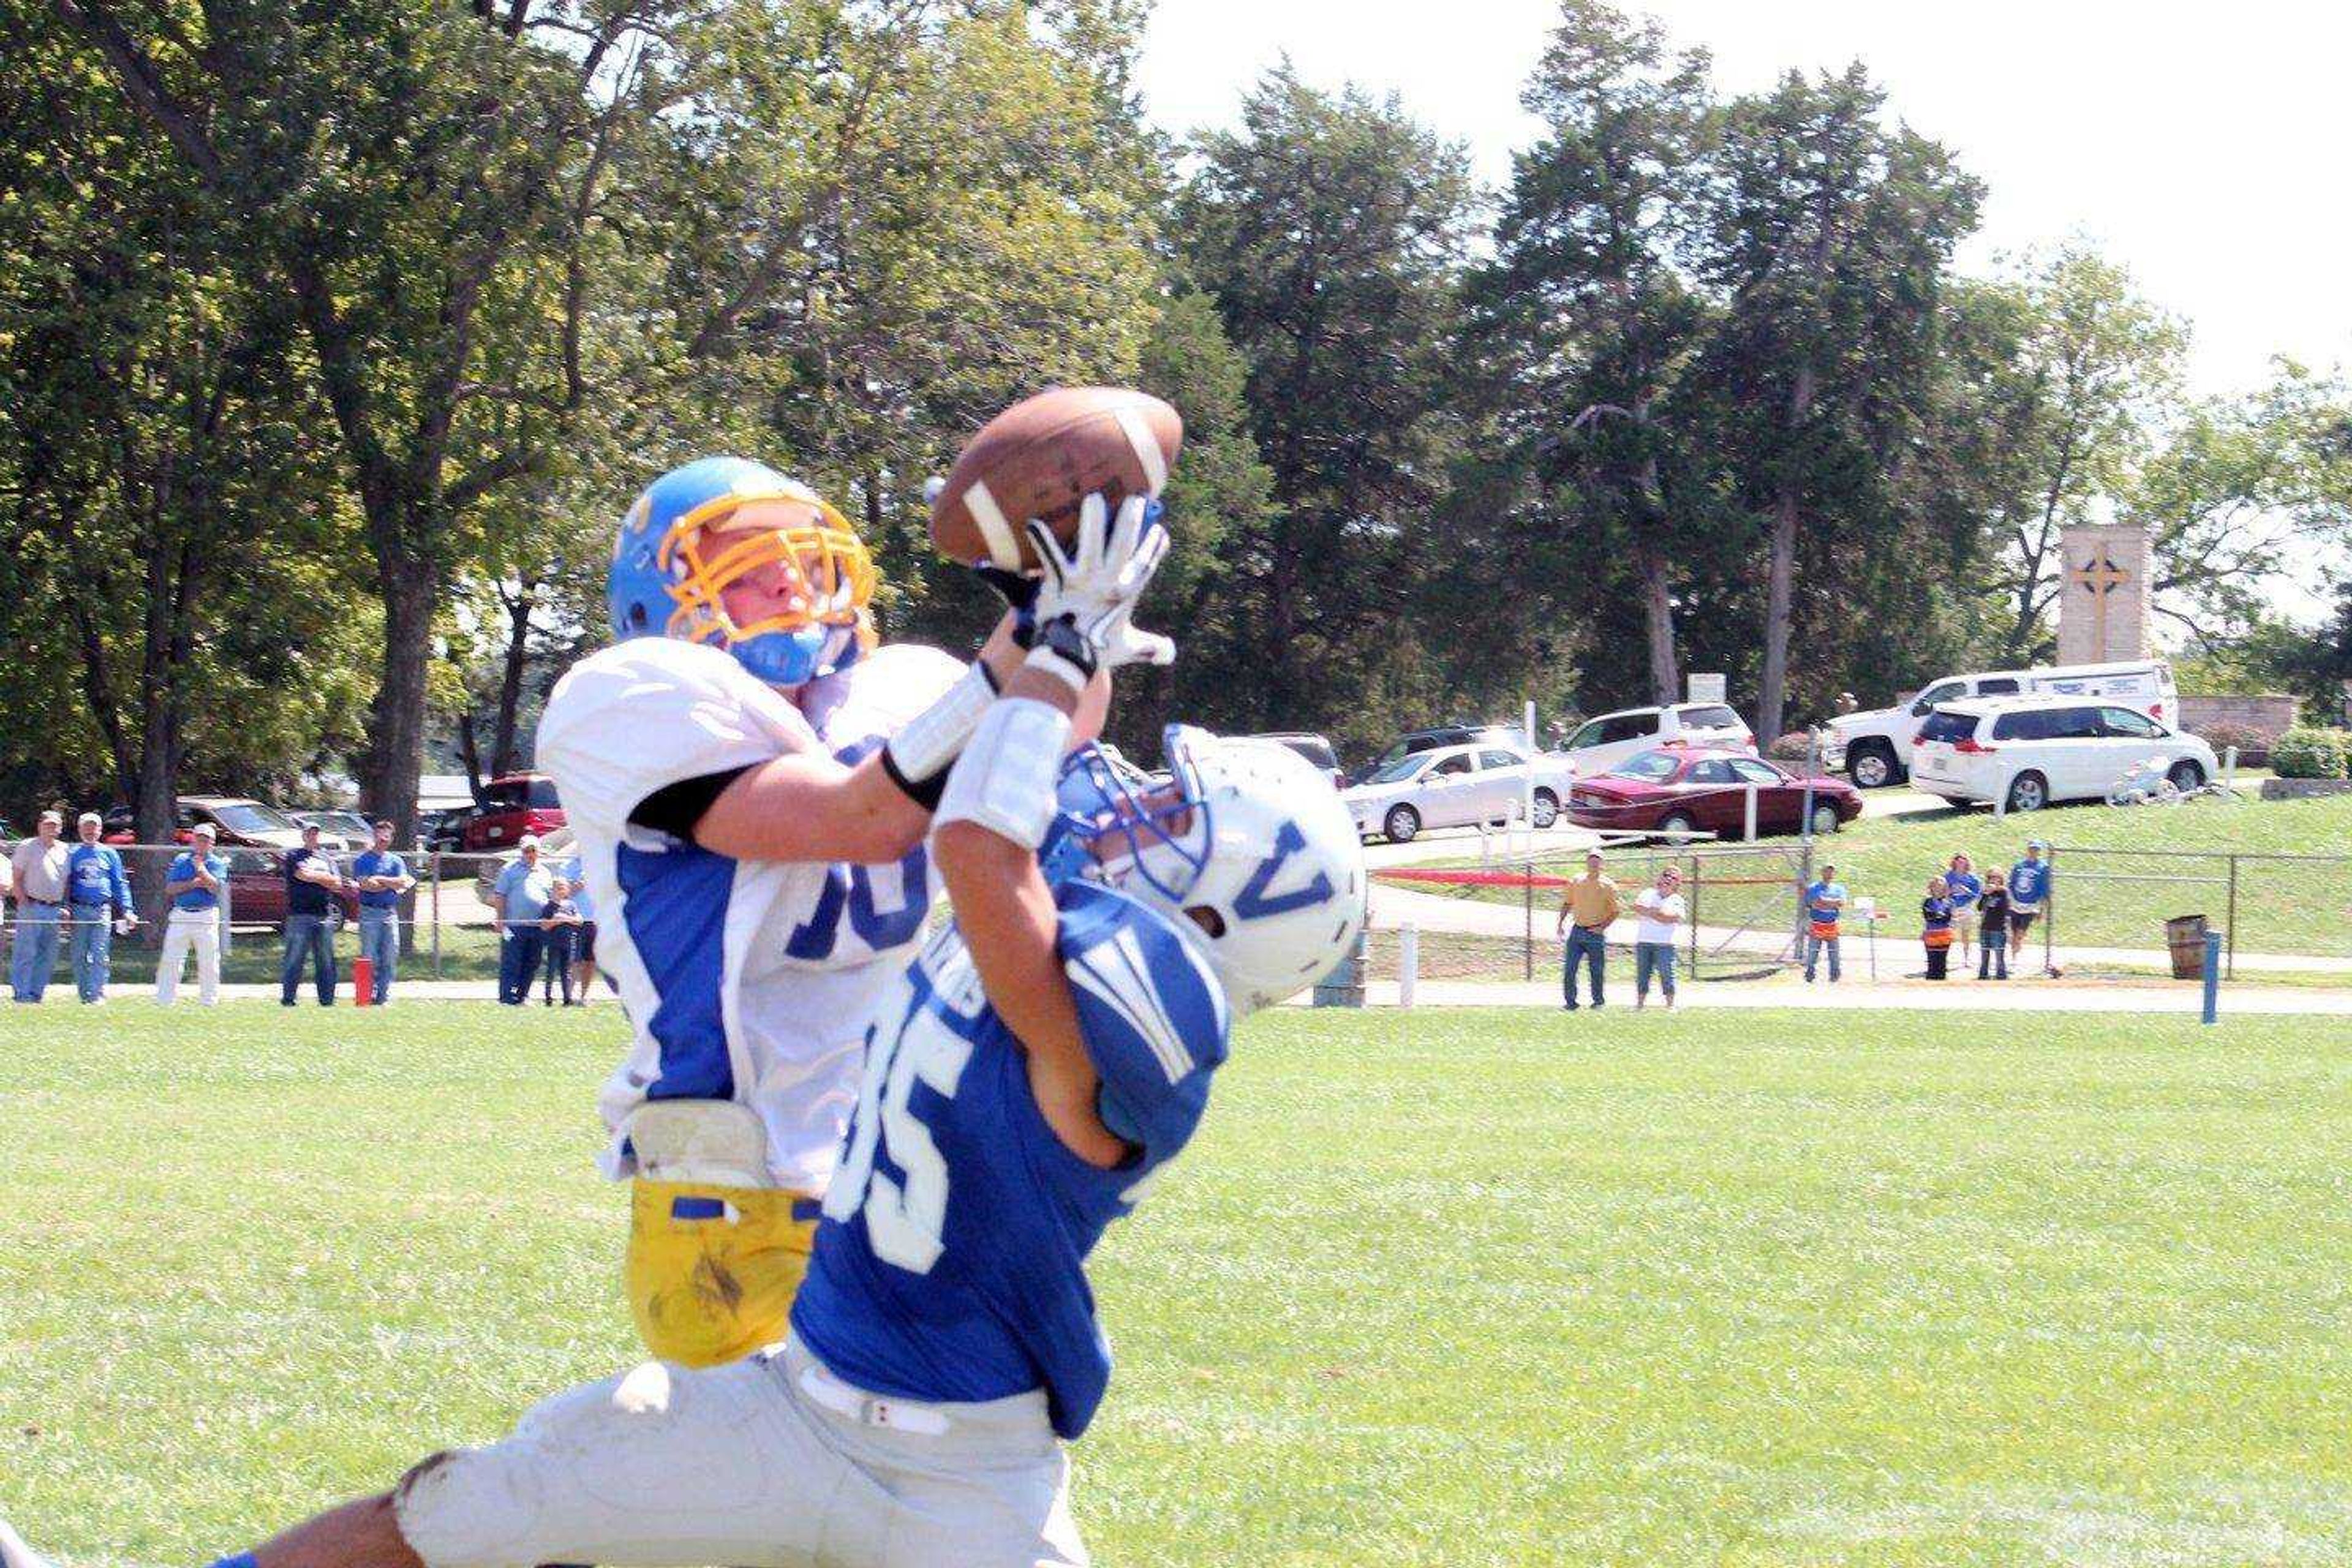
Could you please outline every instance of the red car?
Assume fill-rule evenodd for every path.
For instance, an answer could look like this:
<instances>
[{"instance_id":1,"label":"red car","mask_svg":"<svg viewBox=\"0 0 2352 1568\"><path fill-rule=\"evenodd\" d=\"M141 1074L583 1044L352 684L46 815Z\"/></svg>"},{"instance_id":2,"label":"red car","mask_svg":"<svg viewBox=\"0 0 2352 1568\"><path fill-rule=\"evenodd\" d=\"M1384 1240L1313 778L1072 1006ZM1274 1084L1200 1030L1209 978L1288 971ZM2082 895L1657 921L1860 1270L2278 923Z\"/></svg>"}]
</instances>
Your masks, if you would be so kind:
<instances>
[{"instance_id":1,"label":"red car","mask_svg":"<svg viewBox=\"0 0 2352 1568\"><path fill-rule=\"evenodd\" d=\"M1756 785L1758 834L1801 832L1808 784L1812 794L1813 833L1826 835L1862 814L1862 796L1848 782L1826 777L1805 778L1747 752L1720 748L1675 748L1643 752L1609 773L1577 780L1570 789L1567 815L1575 824L1591 828L1675 835L1706 831L1727 839L1744 836L1748 786Z\"/></svg>"},{"instance_id":2,"label":"red car","mask_svg":"<svg viewBox=\"0 0 2352 1568\"><path fill-rule=\"evenodd\" d=\"M542 835L567 823L553 780L545 774L518 773L493 779L483 787L483 805L466 821L462 847L470 853L510 849L526 834Z\"/></svg>"}]
</instances>

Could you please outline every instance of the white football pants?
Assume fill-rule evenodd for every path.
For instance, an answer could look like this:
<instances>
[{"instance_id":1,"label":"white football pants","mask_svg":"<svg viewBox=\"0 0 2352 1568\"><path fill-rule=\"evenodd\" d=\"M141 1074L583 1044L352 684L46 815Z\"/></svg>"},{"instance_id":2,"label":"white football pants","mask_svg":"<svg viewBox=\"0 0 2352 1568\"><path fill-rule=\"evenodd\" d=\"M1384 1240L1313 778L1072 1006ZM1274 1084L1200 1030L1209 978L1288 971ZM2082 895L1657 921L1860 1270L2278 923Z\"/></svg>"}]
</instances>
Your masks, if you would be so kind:
<instances>
[{"instance_id":1,"label":"white football pants","mask_svg":"<svg viewBox=\"0 0 2352 1568\"><path fill-rule=\"evenodd\" d=\"M635 1568L1084 1568L1087 1561L1068 1510L1066 1458L1052 1432L1042 1391L977 1405L865 1401L866 1411L835 1409L858 1401L794 1340L765 1354L698 1372L660 1362L551 1397L528 1413L509 1439L486 1448L439 1455L415 1468L394 1492L402 1534L429 1568L525 1568L565 1563ZM821 1404L803 1379L814 1379L831 1396Z\"/></svg>"}]
</instances>

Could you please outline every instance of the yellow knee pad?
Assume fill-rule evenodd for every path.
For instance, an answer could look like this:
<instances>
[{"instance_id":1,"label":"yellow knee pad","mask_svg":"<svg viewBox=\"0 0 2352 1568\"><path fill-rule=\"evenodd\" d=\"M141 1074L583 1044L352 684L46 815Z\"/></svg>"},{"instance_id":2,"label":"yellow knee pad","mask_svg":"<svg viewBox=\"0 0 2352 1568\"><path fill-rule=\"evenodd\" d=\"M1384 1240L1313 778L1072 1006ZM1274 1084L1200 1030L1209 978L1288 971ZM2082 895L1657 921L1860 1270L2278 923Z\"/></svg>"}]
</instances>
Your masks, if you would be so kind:
<instances>
[{"instance_id":1,"label":"yellow knee pad","mask_svg":"<svg viewBox=\"0 0 2352 1568\"><path fill-rule=\"evenodd\" d=\"M625 1270L625 1289L640 1335L655 1357L693 1367L715 1366L740 1359L786 1338L789 1310L808 1266L820 1208L819 1199L791 1191L637 1179L633 1183L631 1231Z\"/></svg>"}]
</instances>

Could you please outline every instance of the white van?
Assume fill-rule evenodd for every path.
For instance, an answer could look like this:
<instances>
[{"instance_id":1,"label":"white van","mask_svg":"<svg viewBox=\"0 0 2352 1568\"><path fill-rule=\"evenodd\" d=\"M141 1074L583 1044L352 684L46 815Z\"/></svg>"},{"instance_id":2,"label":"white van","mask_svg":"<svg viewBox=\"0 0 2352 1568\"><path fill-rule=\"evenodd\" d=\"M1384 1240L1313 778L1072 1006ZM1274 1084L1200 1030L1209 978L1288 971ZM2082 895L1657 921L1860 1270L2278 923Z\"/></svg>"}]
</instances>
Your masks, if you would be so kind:
<instances>
[{"instance_id":1,"label":"white van","mask_svg":"<svg viewBox=\"0 0 2352 1568\"><path fill-rule=\"evenodd\" d=\"M2133 769L2151 763L2180 791L2193 790L2214 777L2219 764L2208 742L2152 718L2142 705L2063 696L2036 696L1958 700L1939 705L1927 717L1914 756L1914 787L1958 804L2004 804L2007 811L2034 811L2059 800L2104 800Z\"/></svg>"},{"instance_id":2,"label":"white van","mask_svg":"<svg viewBox=\"0 0 2352 1568\"><path fill-rule=\"evenodd\" d=\"M2163 658L2103 664L1990 671L1945 678L1930 684L1912 700L1891 708L1843 715L1831 721L1823 761L1830 769L1843 768L1858 787L1868 788L1899 783L1910 774L1918 731L1931 711L1940 704L1970 699L2038 696L2119 698L2168 727L2178 722L2179 705L2171 666Z\"/></svg>"}]
</instances>

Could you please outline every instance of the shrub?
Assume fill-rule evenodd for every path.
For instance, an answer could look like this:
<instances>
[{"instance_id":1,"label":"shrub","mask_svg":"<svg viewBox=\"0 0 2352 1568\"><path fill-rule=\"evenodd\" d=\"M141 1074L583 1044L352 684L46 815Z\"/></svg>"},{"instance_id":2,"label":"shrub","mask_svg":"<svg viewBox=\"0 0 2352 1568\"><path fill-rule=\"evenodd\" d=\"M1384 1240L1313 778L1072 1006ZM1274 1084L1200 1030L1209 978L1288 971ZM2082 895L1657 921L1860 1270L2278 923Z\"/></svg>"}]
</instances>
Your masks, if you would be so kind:
<instances>
[{"instance_id":1,"label":"shrub","mask_svg":"<svg viewBox=\"0 0 2352 1568\"><path fill-rule=\"evenodd\" d=\"M2270 753L2271 767L2279 776L2286 778L2328 779L2343 778L2352 772L2352 755L2347 754L2347 736L2341 731L2300 727L2287 731L2273 744Z\"/></svg>"},{"instance_id":2,"label":"shrub","mask_svg":"<svg viewBox=\"0 0 2352 1568\"><path fill-rule=\"evenodd\" d=\"M2261 765L2273 743L2270 733L2254 726L2223 720L2202 727L2195 732L2212 747L2217 758L2223 756L2231 747L2237 749L2241 764Z\"/></svg>"},{"instance_id":3,"label":"shrub","mask_svg":"<svg viewBox=\"0 0 2352 1568\"><path fill-rule=\"evenodd\" d=\"M1807 732L1801 730L1782 733L1767 747L1767 755L1779 760L1801 763L1809 756L1811 743Z\"/></svg>"}]
</instances>

